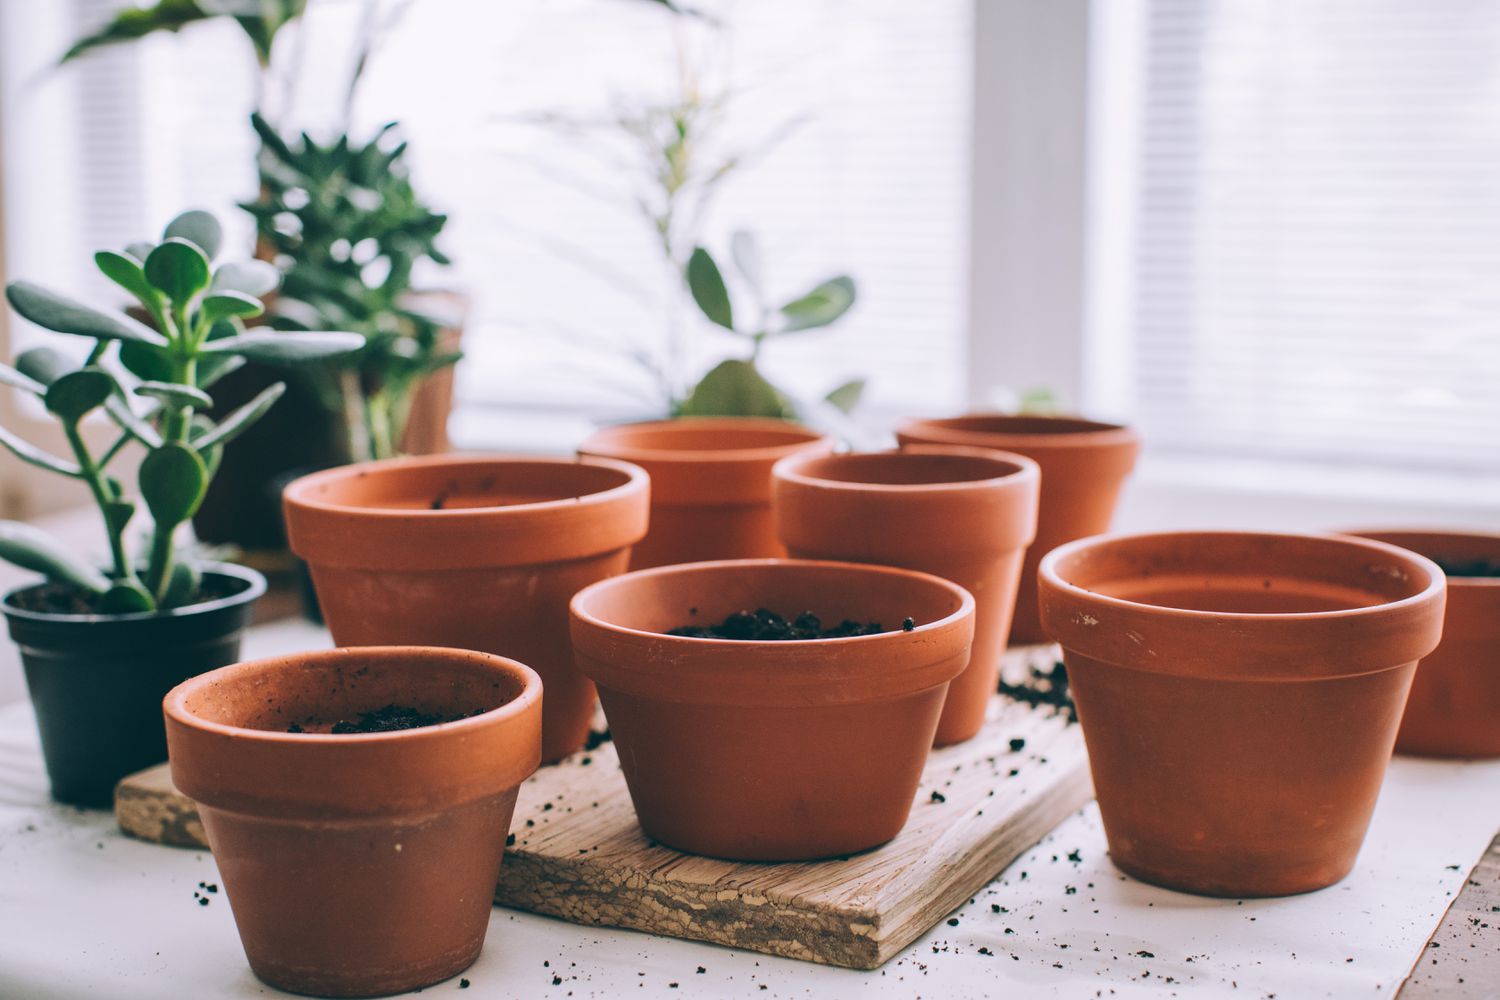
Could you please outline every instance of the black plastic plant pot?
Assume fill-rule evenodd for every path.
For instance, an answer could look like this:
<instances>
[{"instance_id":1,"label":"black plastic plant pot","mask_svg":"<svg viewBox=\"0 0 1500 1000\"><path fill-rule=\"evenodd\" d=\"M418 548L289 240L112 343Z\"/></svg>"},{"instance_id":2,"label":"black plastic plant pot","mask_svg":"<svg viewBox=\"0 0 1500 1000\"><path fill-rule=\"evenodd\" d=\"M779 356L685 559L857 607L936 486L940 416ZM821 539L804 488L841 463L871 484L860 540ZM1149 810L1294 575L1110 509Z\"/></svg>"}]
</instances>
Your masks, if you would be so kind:
<instances>
[{"instance_id":1,"label":"black plastic plant pot","mask_svg":"<svg viewBox=\"0 0 1500 1000\"><path fill-rule=\"evenodd\" d=\"M109 808L118 779L167 759L162 702L169 690L187 678L238 661L242 634L255 602L266 590L265 578L253 570L228 563L205 566L205 583L218 577L216 590L228 596L160 613L117 615L57 614L30 611L15 605L16 596L36 585L12 589L0 603L12 638L19 647L54 799L64 803L91 808Z\"/></svg>"}]
</instances>

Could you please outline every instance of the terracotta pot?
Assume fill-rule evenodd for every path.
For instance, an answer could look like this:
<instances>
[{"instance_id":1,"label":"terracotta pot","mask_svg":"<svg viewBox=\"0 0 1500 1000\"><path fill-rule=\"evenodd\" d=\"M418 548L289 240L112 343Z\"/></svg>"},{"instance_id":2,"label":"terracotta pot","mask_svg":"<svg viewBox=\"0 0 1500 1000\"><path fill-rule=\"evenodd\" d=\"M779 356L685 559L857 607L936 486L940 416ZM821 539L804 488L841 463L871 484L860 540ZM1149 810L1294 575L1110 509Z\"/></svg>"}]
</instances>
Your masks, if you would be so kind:
<instances>
[{"instance_id":1,"label":"terracotta pot","mask_svg":"<svg viewBox=\"0 0 1500 1000\"><path fill-rule=\"evenodd\" d=\"M1073 417L980 414L946 419L905 421L897 430L898 441L904 444L934 444L992 448L1022 455L1035 461L1041 469L1042 486L1036 535L1023 564L1018 600L1010 635L1011 643L1028 644L1048 641L1037 612L1036 571L1042 557L1059 544L1108 531L1122 484L1132 470L1139 451L1139 436L1130 428Z\"/></svg>"},{"instance_id":2,"label":"terracotta pot","mask_svg":"<svg viewBox=\"0 0 1500 1000\"><path fill-rule=\"evenodd\" d=\"M1322 888L1343 878L1353 866L1375 804L1417 660L1438 645L1446 588L1441 570L1420 556L1380 543L1346 538L1248 533L1185 532L1084 539L1052 551L1040 564L1042 617L1047 630L1062 644L1112 858L1122 870L1145 881L1204 895L1244 897L1285 895Z\"/></svg>"},{"instance_id":3,"label":"terracotta pot","mask_svg":"<svg viewBox=\"0 0 1500 1000\"><path fill-rule=\"evenodd\" d=\"M1397 752L1448 757L1500 757L1500 577L1449 577L1447 606L1441 643L1418 667L1396 742ZM1487 559L1500 566L1500 535L1479 533L1380 531L1355 533L1360 536L1393 544L1450 565Z\"/></svg>"},{"instance_id":4,"label":"terracotta pot","mask_svg":"<svg viewBox=\"0 0 1500 1000\"><path fill-rule=\"evenodd\" d=\"M936 574L966 587L976 600L975 631L970 665L951 683L936 733L936 746L969 740L983 724L986 706L994 694L1015 602L1023 554L1035 534L1040 476L1036 464L1022 456L980 449L921 446L899 451L857 454L791 456L774 466L774 505L779 536L793 556L890 565Z\"/></svg>"},{"instance_id":5,"label":"terracotta pot","mask_svg":"<svg viewBox=\"0 0 1500 1000\"><path fill-rule=\"evenodd\" d=\"M429 985L466 969L481 951L518 785L536 769L540 752L542 681L521 663L473 651L411 647L325 650L239 664L192 679L172 690L164 702L173 782L196 802L252 971L267 984L300 993L341 997L386 995ZM481 714L430 727L375 734L331 735L325 726L392 704L450 716ZM288 734L292 723L325 731Z\"/></svg>"},{"instance_id":6,"label":"terracotta pot","mask_svg":"<svg viewBox=\"0 0 1500 1000\"><path fill-rule=\"evenodd\" d=\"M543 760L554 761L574 751L585 742L595 700L593 687L574 667L568 636L567 603L580 588L625 570L629 547L645 533L649 492L645 472L613 461L472 456L430 456L360 464L323 471L294 481L283 494L290 547L309 564L321 610L337 645L428 645L475 649L513 657L534 667L545 683Z\"/></svg>"},{"instance_id":7,"label":"terracotta pot","mask_svg":"<svg viewBox=\"0 0 1500 1000\"><path fill-rule=\"evenodd\" d=\"M826 452L832 449L832 440L806 427L789 422L759 418L714 417L680 419L621 425L600 429L580 446L580 454L620 459L643 467L651 477L651 520L649 533L632 552L630 569L717 559L776 557L787 554L776 537L771 508L771 468L779 459L799 452Z\"/></svg>"},{"instance_id":8,"label":"terracotta pot","mask_svg":"<svg viewBox=\"0 0 1500 1000\"><path fill-rule=\"evenodd\" d=\"M167 748L160 713L161 698L174 686L190 677L238 660L241 640L255 603L265 593L266 580L256 571L232 564L211 563L204 566L206 582L224 596L164 612L115 615L52 614L23 609L14 602L29 586L11 591L0 604L21 656L54 800L83 807L109 808L119 779L166 760Z\"/></svg>"},{"instance_id":9,"label":"terracotta pot","mask_svg":"<svg viewBox=\"0 0 1500 1000\"><path fill-rule=\"evenodd\" d=\"M574 645L580 668L596 681L641 827L648 837L681 850L727 859L789 861L842 855L877 846L895 836L906 821L950 682L966 665L973 633L973 598L959 586L930 575L886 567L785 560L705 562L634 572L580 591L572 605ZM809 609L831 624L846 619L889 624L895 631L855 638L768 642L684 638L662 634L685 623L717 623L733 612L763 607L793 616ZM917 622L910 633L899 628L906 616Z\"/></svg>"}]
</instances>

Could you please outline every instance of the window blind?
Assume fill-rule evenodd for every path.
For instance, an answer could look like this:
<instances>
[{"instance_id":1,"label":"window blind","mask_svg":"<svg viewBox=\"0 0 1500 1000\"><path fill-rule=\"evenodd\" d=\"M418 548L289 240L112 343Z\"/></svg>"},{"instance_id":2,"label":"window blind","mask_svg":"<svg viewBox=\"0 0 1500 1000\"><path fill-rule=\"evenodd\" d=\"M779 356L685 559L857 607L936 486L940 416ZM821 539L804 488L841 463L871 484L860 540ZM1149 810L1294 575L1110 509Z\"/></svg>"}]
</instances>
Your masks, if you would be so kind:
<instances>
[{"instance_id":1,"label":"window blind","mask_svg":"<svg viewBox=\"0 0 1500 1000\"><path fill-rule=\"evenodd\" d=\"M1135 228L1133 392L1145 437L1161 450L1197 454L1256 456L1416 469L1500 471L1500 3L1486 0L1149 0L1146 9Z\"/></svg>"}]
</instances>

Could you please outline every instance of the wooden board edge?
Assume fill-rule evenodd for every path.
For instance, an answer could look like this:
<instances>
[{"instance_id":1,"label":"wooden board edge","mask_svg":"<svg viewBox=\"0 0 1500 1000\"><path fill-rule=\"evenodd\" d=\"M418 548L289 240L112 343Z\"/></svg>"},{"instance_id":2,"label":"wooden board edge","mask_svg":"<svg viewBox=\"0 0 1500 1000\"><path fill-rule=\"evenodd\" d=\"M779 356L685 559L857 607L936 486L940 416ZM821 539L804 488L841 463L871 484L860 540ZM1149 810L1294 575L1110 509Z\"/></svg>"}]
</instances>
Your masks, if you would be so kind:
<instances>
[{"instance_id":1,"label":"wooden board edge","mask_svg":"<svg viewBox=\"0 0 1500 1000\"><path fill-rule=\"evenodd\" d=\"M1425 1000L1442 997L1446 1000L1491 1000L1500 995L1500 833L1497 833L1464 882L1396 993L1397 1000ZM1482 933L1492 941L1492 948L1475 947L1472 939Z\"/></svg>"},{"instance_id":2,"label":"wooden board edge","mask_svg":"<svg viewBox=\"0 0 1500 1000\"><path fill-rule=\"evenodd\" d=\"M208 841L195 803L172 787L167 763L145 772L155 779L159 771L167 777L158 789L135 787L122 781L115 789L114 812L120 830L135 838L174 847L208 849Z\"/></svg>"}]
</instances>

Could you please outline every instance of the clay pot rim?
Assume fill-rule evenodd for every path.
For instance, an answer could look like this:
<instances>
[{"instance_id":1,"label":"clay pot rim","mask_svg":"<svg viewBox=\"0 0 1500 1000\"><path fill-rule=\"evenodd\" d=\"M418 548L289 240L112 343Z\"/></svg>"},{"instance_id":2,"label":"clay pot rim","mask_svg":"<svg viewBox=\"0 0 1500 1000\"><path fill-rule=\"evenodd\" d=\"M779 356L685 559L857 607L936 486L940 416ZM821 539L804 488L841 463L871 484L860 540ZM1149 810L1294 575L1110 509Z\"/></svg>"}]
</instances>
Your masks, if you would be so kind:
<instances>
[{"instance_id":1,"label":"clay pot rim","mask_svg":"<svg viewBox=\"0 0 1500 1000\"><path fill-rule=\"evenodd\" d=\"M1074 414L1029 414L986 412L975 412L947 418L914 418L903 421L896 430L896 434L918 434L931 437L942 436L948 438L944 443L1001 450L1009 448L1048 446L1063 448L1097 448L1139 444L1139 434L1129 425L1094 420ZM1029 432L1021 430L981 430L952 426L952 421L981 419L1008 422L1012 421L1053 422L1087 425L1076 430L1057 432Z\"/></svg>"},{"instance_id":2,"label":"clay pot rim","mask_svg":"<svg viewBox=\"0 0 1500 1000\"><path fill-rule=\"evenodd\" d=\"M350 515L391 521L513 517L522 517L550 509L580 510L612 503L649 488L649 478L645 470L627 462L606 457L584 456L571 457L531 456L497 453L445 454L410 456L343 465L302 476L287 486L283 494L283 502L321 513ZM626 481L616 486L572 497L526 503L439 509L419 508L404 509L317 500L306 495L312 490L327 483L376 473L413 468L520 465L583 466L616 471L626 475Z\"/></svg>"},{"instance_id":3,"label":"clay pot rim","mask_svg":"<svg viewBox=\"0 0 1500 1000\"><path fill-rule=\"evenodd\" d=\"M975 608L974 598L966 588L933 574L889 566L842 561L788 558L716 560L660 566L634 571L599 581L580 590L569 603L570 614L579 621L599 630L633 638L692 644L688 648L725 647L750 650L765 649L804 650L848 644L865 644L888 640L892 635L919 636L943 630L972 615ZM618 587L635 585L640 580L660 576L766 566L789 567L813 567L851 571L859 574L907 577L937 584L960 598L959 607L947 616L915 627L910 631L899 628L869 635L819 639L787 640L739 640L678 636L620 625L596 616L583 608L583 602L596 593Z\"/></svg>"},{"instance_id":4,"label":"clay pot rim","mask_svg":"<svg viewBox=\"0 0 1500 1000\"><path fill-rule=\"evenodd\" d=\"M245 588L227 596L158 611L117 614L73 614L40 612L15 606L11 601L15 595L41 585L47 581L26 583L12 588L0 595L0 610L6 617L29 621L78 625L187 618L251 602L264 595L267 589L267 579L258 571L238 564L223 562L205 562L197 564L203 573L225 576L246 583Z\"/></svg>"},{"instance_id":5,"label":"clay pot rim","mask_svg":"<svg viewBox=\"0 0 1500 1000\"><path fill-rule=\"evenodd\" d=\"M171 720L187 728L260 745L276 745L313 750L326 747L352 748L381 745L399 741L428 743L463 738L478 729L507 724L526 714L542 698L542 682L534 670L519 661L493 654L450 647L420 646L351 646L286 654L236 663L190 678L171 690L163 700L163 710ZM493 667L499 672L521 681L521 691L506 703L478 715L431 726L380 733L352 734L275 732L210 721L186 708L187 697L207 685L238 675L281 672L308 661L331 662L343 659L357 659L361 654L409 658L414 660L462 662Z\"/></svg>"},{"instance_id":6,"label":"clay pot rim","mask_svg":"<svg viewBox=\"0 0 1500 1000\"><path fill-rule=\"evenodd\" d=\"M891 449L823 454L797 454L781 459L772 469L772 477L802 486L823 490L866 493L871 492L900 495L953 493L1000 488L1022 488L1041 478L1040 467L1031 458L998 449L959 445L930 445L922 444ZM920 456L924 455L962 457L991 462L997 466L1010 466L1010 471L989 478L896 484L832 479L802 471L803 467L811 463L834 462L847 458Z\"/></svg>"},{"instance_id":7,"label":"clay pot rim","mask_svg":"<svg viewBox=\"0 0 1500 1000\"><path fill-rule=\"evenodd\" d=\"M609 425L598 428L580 447L580 454L628 462L697 464L720 462L772 462L821 441L829 440L829 435L797 423L766 417L682 417ZM709 449L672 449L647 447L610 439L619 433L642 429L669 429L673 428L711 429L756 429L782 431L806 436L784 444L747 448Z\"/></svg>"},{"instance_id":8,"label":"clay pot rim","mask_svg":"<svg viewBox=\"0 0 1500 1000\"><path fill-rule=\"evenodd\" d=\"M1182 531L1095 535L1063 544L1047 553L1039 564L1038 575L1049 585L1077 601L1112 608L1195 622L1228 621L1247 623L1322 622L1382 615L1423 605L1441 596L1446 587L1446 576L1436 564L1426 557L1394 545L1349 535L1260 531L1237 531L1186 530ZM1178 608L1117 598L1079 587L1058 574L1057 565L1079 551L1123 541L1146 542L1169 539L1200 538L1206 541L1225 537L1293 540L1322 539L1365 548L1402 561L1428 575L1427 585L1420 591L1405 598L1362 607L1310 612L1280 612L1270 613L1228 612Z\"/></svg>"},{"instance_id":9,"label":"clay pot rim","mask_svg":"<svg viewBox=\"0 0 1500 1000\"><path fill-rule=\"evenodd\" d=\"M1361 528L1337 532L1341 536L1391 545L1430 559L1425 553L1400 543L1384 541L1386 537L1396 536L1451 539L1456 541L1471 540L1481 540L1500 547L1500 533L1483 531L1446 528ZM1500 576L1482 577L1445 575L1448 587L1479 590L1500 589Z\"/></svg>"}]
</instances>

